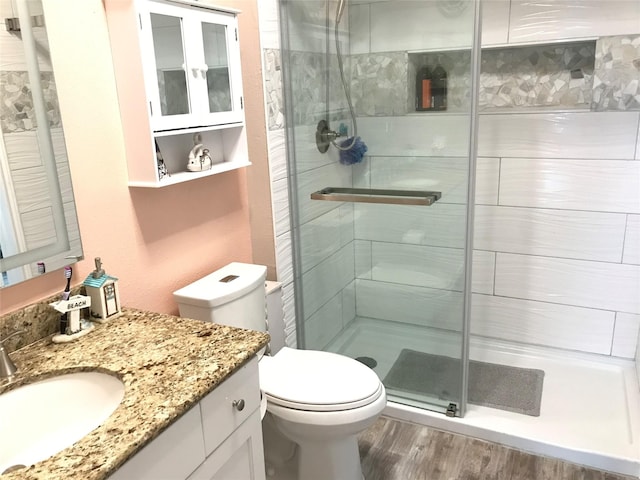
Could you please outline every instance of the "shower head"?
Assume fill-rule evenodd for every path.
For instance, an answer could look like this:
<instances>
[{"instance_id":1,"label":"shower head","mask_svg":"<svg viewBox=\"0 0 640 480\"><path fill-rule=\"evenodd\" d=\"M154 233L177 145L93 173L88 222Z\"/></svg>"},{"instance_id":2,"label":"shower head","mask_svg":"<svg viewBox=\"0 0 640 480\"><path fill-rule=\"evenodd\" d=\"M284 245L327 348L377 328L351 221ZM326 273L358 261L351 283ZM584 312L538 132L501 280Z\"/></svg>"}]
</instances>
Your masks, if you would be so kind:
<instances>
[{"instance_id":1,"label":"shower head","mask_svg":"<svg viewBox=\"0 0 640 480\"><path fill-rule=\"evenodd\" d=\"M346 5L346 0L339 0L336 12L336 24L340 22L341 19L344 12L344 9Z\"/></svg>"}]
</instances>

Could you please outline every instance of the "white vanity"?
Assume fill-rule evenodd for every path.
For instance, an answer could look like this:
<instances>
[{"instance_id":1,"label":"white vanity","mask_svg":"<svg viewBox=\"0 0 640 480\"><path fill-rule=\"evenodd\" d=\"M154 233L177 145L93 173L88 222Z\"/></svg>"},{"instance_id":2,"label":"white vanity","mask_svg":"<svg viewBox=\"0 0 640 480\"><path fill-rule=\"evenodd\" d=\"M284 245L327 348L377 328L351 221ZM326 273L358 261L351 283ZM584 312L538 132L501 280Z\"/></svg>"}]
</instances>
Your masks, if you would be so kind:
<instances>
[{"instance_id":1,"label":"white vanity","mask_svg":"<svg viewBox=\"0 0 640 480\"><path fill-rule=\"evenodd\" d=\"M49 378L79 372L97 372L117 377L124 386L124 395L116 409L96 428L68 447L40 461L1 476L5 480L103 480L107 478L134 480L146 479L161 480L205 479L228 480L265 480L265 472L261 423L257 352L266 346L269 336L263 333L168 315L125 308L121 316L99 325L79 341L55 345L48 336L12 352L10 356L18 367L18 375L13 383L0 386L0 393ZM50 406L50 399L42 398L43 410Z\"/></svg>"},{"instance_id":2,"label":"white vanity","mask_svg":"<svg viewBox=\"0 0 640 480\"><path fill-rule=\"evenodd\" d=\"M109 478L116 480L156 480L160 479L219 480L265 480L265 473L260 408L260 396L257 358L254 357L156 438L130 459Z\"/></svg>"}]
</instances>

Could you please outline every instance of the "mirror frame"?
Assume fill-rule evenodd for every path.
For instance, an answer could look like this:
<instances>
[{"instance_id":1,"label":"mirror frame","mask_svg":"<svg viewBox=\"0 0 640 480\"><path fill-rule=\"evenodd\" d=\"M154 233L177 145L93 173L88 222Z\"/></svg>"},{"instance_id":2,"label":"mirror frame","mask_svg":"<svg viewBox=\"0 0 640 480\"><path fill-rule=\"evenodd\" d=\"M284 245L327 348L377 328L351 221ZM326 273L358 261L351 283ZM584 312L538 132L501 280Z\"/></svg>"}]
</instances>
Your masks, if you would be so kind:
<instances>
[{"instance_id":1,"label":"mirror frame","mask_svg":"<svg viewBox=\"0 0 640 480\"><path fill-rule=\"evenodd\" d=\"M19 31L25 53L25 57L37 128L37 138L51 203L52 217L56 234L54 242L0 259L0 272L5 272L44 260L48 263L42 269L32 268L30 276L26 271L24 279L3 286L11 286L34 277L36 272L45 273L45 270L51 271L76 262L82 259L83 254L74 202L72 215L66 216L60 185L59 176L48 117L45 108L45 100L41 83L36 42L33 31L34 16L30 14L26 0L17 0L14 4L17 8ZM74 234L71 239L67 226L75 222ZM9 180L6 176L9 172L2 171L5 185Z\"/></svg>"}]
</instances>

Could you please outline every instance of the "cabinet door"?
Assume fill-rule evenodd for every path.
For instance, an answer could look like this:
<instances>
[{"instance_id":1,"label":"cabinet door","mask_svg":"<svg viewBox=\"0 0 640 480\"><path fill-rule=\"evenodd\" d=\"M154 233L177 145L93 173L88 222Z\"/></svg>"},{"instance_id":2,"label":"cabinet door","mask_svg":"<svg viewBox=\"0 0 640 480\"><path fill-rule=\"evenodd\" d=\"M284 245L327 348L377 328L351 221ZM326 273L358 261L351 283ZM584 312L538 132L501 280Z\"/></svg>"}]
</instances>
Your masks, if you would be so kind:
<instances>
[{"instance_id":1,"label":"cabinet door","mask_svg":"<svg viewBox=\"0 0 640 480\"><path fill-rule=\"evenodd\" d=\"M220 445L187 480L266 480L260 413L259 408L253 412L251 416Z\"/></svg>"},{"instance_id":2,"label":"cabinet door","mask_svg":"<svg viewBox=\"0 0 640 480\"><path fill-rule=\"evenodd\" d=\"M148 92L152 127L154 132L243 122L241 81L239 47L237 40L237 22L235 14L184 5L169 4L159 1L149 1L144 4L146 9L141 15L141 36L146 86Z\"/></svg>"},{"instance_id":3,"label":"cabinet door","mask_svg":"<svg viewBox=\"0 0 640 480\"><path fill-rule=\"evenodd\" d=\"M197 15L198 28L194 29L201 36L197 40L198 45L202 45L202 75L203 83L197 87L198 103L202 108L202 116L205 123L210 124L219 124L239 122L243 121L242 108L242 80L240 72L240 61L237 34L237 21L235 16L222 14Z\"/></svg>"},{"instance_id":4,"label":"cabinet door","mask_svg":"<svg viewBox=\"0 0 640 480\"><path fill-rule=\"evenodd\" d=\"M183 480L205 460L205 450L203 441L200 408L196 407L190 410L136 454L110 476L110 480Z\"/></svg>"},{"instance_id":5,"label":"cabinet door","mask_svg":"<svg viewBox=\"0 0 640 480\"><path fill-rule=\"evenodd\" d=\"M141 15L141 28L143 33L141 37L146 88L148 93L152 127L154 131L181 127L192 122L191 117L195 113L192 98L190 76L200 73L191 69L186 56L189 22L184 9L171 5L149 1L147 5L149 10Z\"/></svg>"}]
</instances>

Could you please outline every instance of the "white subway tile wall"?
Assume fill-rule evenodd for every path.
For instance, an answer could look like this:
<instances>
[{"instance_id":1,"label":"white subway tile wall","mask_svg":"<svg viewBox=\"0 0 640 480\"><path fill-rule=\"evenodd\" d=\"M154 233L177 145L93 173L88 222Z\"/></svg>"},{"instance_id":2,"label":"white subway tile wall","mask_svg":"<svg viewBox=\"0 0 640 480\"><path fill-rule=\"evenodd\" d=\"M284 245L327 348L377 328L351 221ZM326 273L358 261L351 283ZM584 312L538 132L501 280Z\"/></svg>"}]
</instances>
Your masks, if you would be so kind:
<instances>
[{"instance_id":1,"label":"white subway tile wall","mask_svg":"<svg viewBox=\"0 0 640 480\"><path fill-rule=\"evenodd\" d=\"M289 218L288 182L289 181L285 178L272 181L272 198L275 232L277 236L290 230Z\"/></svg>"},{"instance_id":2,"label":"white subway tile wall","mask_svg":"<svg viewBox=\"0 0 640 480\"><path fill-rule=\"evenodd\" d=\"M549 208L571 210L584 210L606 212L640 213L640 193L637 180L640 176L640 162L620 160L529 159L502 158L501 166L499 204L507 206L520 206L538 208ZM604 192L600 195L594 197L594 192Z\"/></svg>"},{"instance_id":3,"label":"white subway tile wall","mask_svg":"<svg viewBox=\"0 0 640 480\"><path fill-rule=\"evenodd\" d=\"M306 348L313 349L321 349L335 337L343 329L342 300L342 291L339 291L315 312L305 321L305 337L307 340Z\"/></svg>"},{"instance_id":4,"label":"white subway tile wall","mask_svg":"<svg viewBox=\"0 0 640 480\"><path fill-rule=\"evenodd\" d=\"M370 52L377 52L425 49L426 44L432 49L451 49L468 47L472 44L473 34L472 26L473 10L470 3L457 2L461 6L460 11L448 16L439 7L438 2L428 2L404 1L399 1L375 3L370 5Z\"/></svg>"},{"instance_id":5,"label":"white subway tile wall","mask_svg":"<svg viewBox=\"0 0 640 480\"><path fill-rule=\"evenodd\" d=\"M611 311L600 310L500 296L474 294L472 299L471 322L471 334L517 342L609 355L611 348L611 341L614 329L615 313Z\"/></svg>"},{"instance_id":6,"label":"white subway tile wall","mask_svg":"<svg viewBox=\"0 0 640 480\"><path fill-rule=\"evenodd\" d=\"M637 132L638 112L555 112L546 114L534 113L502 114L488 114L481 117L479 128L479 155L489 157L539 158L590 159L598 160L607 159L633 159Z\"/></svg>"},{"instance_id":7,"label":"white subway tile wall","mask_svg":"<svg viewBox=\"0 0 640 480\"><path fill-rule=\"evenodd\" d=\"M635 152L635 158L636 160L640 160L640 120L638 123L638 130L636 143Z\"/></svg>"},{"instance_id":8,"label":"white subway tile wall","mask_svg":"<svg viewBox=\"0 0 640 480\"><path fill-rule=\"evenodd\" d=\"M478 205L475 212L474 248L501 252L602 261L619 262L622 254L626 215L579 211Z\"/></svg>"},{"instance_id":9,"label":"white subway tile wall","mask_svg":"<svg viewBox=\"0 0 640 480\"><path fill-rule=\"evenodd\" d=\"M627 222L625 238L624 242L623 263L640 265L640 215L627 215Z\"/></svg>"},{"instance_id":10,"label":"white subway tile wall","mask_svg":"<svg viewBox=\"0 0 640 480\"><path fill-rule=\"evenodd\" d=\"M450 290L381 282L362 279L356 279L356 296L357 316L366 317L450 330L458 330L461 324L460 320L462 313L462 293Z\"/></svg>"},{"instance_id":11,"label":"white subway tile wall","mask_svg":"<svg viewBox=\"0 0 640 480\"><path fill-rule=\"evenodd\" d=\"M355 262L353 245L350 244L342 248L310 270L302 274L301 280L303 291L312 293L303 297L303 307L305 314L305 322L319 309L333 297L354 280Z\"/></svg>"},{"instance_id":12,"label":"white subway tile wall","mask_svg":"<svg viewBox=\"0 0 640 480\"><path fill-rule=\"evenodd\" d=\"M635 341L640 333L640 315L617 312L615 322L615 329L612 346L611 354L615 356L630 358L634 358L637 346Z\"/></svg>"},{"instance_id":13,"label":"white subway tile wall","mask_svg":"<svg viewBox=\"0 0 640 480\"><path fill-rule=\"evenodd\" d=\"M606 36L638 33L640 29L640 5L635 0L608 0L604 2L597 0L557 0L553 2L533 2L529 0L484 0L483 4L482 27L482 44L486 46L553 41L560 39L591 38ZM469 32L470 9L463 10L457 23L452 23L436 6L436 2L396 1L373 2L363 1L350 7L350 26L352 53L367 53L373 51L406 50L418 50L427 45L434 49L451 49L470 44ZM423 28L425 19L429 19L429 29ZM412 35L399 35L398 32L412 32Z\"/></svg>"},{"instance_id":14,"label":"white subway tile wall","mask_svg":"<svg viewBox=\"0 0 640 480\"><path fill-rule=\"evenodd\" d=\"M526 299L628 313L640 313L640 266L618 263L598 262L552 257L498 253L496 261L496 274L495 295Z\"/></svg>"},{"instance_id":15,"label":"white subway tile wall","mask_svg":"<svg viewBox=\"0 0 640 480\"><path fill-rule=\"evenodd\" d=\"M355 236L359 239L367 239L373 241L425 245L440 247L448 247L463 248L465 239L465 206L460 204L450 204L437 202L427 209L417 206L355 204ZM384 224L384 228L379 227Z\"/></svg>"},{"instance_id":16,"label":"white subway tile wall","mask_svg":"<svg viewBox=\"0 0 640 480\"><path fill-rule=\"evenodd\" d=\"M579 38L640 33L640 2L629 0L608 0L604 2L597 0L555 0L551 2L524 0L512 0L511 5L509 29L509 41L514 43L523 42L553 41L559 38Z\"/></svg>"},{"instance_id":17,"label":"white subway tile wall","mask_svg":"<svg viewBox=\"0 0 640 480\"><path fill-rule=\"evenodd\" d=\"M262 49L280 49L280 38L279 3L275 0L263 0L257 2L259 19L260 40Z\"/></svg>"},{"instance_id":18,"label":"white subway tile wall","mask_svg":"<svg viewBox=\"0 0 640 480\"><path fill-rule=\"evenodd\" d=\"M0 63L0 70L5 71L26 72L27 69L24 51L24 46L21 37L8 31L4 24L6 18L14 18L18 16L13 3L9 0L2 0L0 3L0 23L2 23L2 28L0 28L0 50L2 53L2 59ZM52 67L49 52L48 39L46 29L36 28L33 32L34 38L37 48L38 65L41 72L52 72ZM43 14L42 5L37 2L29 2L29 11L32 16Z\"/></svg>"},{"instance_id":19,"label":"white subway tile wall","mask_svg":"<svg viewBox=\"0 0 640 480\"><path fill-rule=\"evenodd\" d=\"M636 374L638 381L639 385L640 383L640 330L637 339L637 345L635 353L636 373Z\"/></svg>"},{"instance_id":20,"label":"white subway tile wall","mask_svg":"<svg viewBox=\"0 0 640 480\"><path fill-rule=\"evenodd\" d=\"M289 229L276 237L276 257L280 260L276 266L276 272L279 283L287 284L293 282L294 276L292 260L292 256L290 254L292 248L291 241L291 233Z\"/></svg>"}]
</instances>

